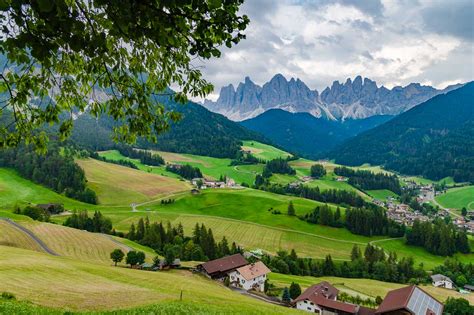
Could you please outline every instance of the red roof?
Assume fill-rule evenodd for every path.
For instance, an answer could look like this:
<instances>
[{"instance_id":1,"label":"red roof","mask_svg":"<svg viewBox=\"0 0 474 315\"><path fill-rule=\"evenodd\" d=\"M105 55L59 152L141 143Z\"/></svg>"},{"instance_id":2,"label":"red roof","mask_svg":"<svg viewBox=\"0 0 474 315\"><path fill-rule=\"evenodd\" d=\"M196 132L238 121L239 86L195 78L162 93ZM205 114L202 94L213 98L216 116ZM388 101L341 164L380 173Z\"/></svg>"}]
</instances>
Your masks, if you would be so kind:
<instances>
[{"instance_id":1,"label":"red roof","mask_svg":"<svg viewBox=\"0 0 474 315\"><path fill-rule=\"evenodd\" d=\"M299 296L295 299L295 302L307 299L310 299L311 296L319 295L329 299L334 299L338 294L339 290L326 281L323 281L308 288Z\"/></svg>"},{"instance_id":2,"label":"red roof","mask_svg":"<svg viewBox=\"0 0 474 315\"><path fill-rule=\"evenodd\" d=\"M317 305L322 307L324 308L328 308L336 310L353 314L357 314L358 305L355 305L329 299L328 299L320 295L313 295L308 299Z\"/></svg>"},{"instance_id":3,"label":"red roof","mask_svg":"<svg viewBox=\"0 0 474 315\"><path fill-rule=\"evenodd\" d=\"M240 254L233 254L235 255L228 256L210 261L207 262L201 265L208 274L212 274L221 272L222 273L241 267L248 264L245 258Z\"/></svg>"},{"instance_id":4,"label":"red roof","mask_svg":"<svg viewBox=\"0 0 474 315\"><path fill-rule=\"evenodd\" d=\"M377 310L377 313L381 313L390 311L400 309L406 308L410 297L415 287L416 286L408 286L388 292L382 303L380 305Z\"/></svg>"},{"instance_id":5,"label":"red roof","mask_svg":"<svg viewBox=\"0 0 474 315\"><path fill-rule=\"evenodd\" d=\"M403 309L420 314L428 314L433 315L442 314L443 308L443 304L441 303L419 287L412 285L388 292L383 301L377 309L376 314L381 314ZM423 299L419 297L423 295Z\"/></svg>"}]
</instances>

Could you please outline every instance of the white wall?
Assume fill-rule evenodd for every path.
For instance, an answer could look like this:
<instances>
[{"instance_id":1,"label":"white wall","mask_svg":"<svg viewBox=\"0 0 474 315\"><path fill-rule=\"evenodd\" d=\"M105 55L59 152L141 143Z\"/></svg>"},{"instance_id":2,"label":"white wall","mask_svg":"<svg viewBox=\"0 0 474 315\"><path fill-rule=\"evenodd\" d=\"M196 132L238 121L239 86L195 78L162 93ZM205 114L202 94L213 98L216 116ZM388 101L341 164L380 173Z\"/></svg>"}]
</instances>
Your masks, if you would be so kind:
<instances>
[{"instance_id":1,"label":"white wall","mask_svg":"<svg viewBox=\"0 0 474 315\"><path fill-rule=\"evenodd\" d=\"M321 309L317 307L314 303L308 300L303 300L305 301L298 301L296 304L296 309L301 310L302 310L313 313L317 313L317 314L321 312Z\"/></svg>"},{"instance_id":2,"label":"white wall","mask_svg":"<svg viewBox=\"0 0 474 315\"><path fill-rule=\"evenodd\" d=\"M234 272L229 273L230 282L231 284L235 282L245 290L250 290L256 284L258 285L257 290L263 292L264 290L264 283L266 279L266 275L263 275L255 278L251 280L246 280L236 271L232 271Z\"/></svg>"},{"instance_id":3,"label":"white wall","mask_svg":"<svg viewBox=\"0 0 474 315\"><path fill-rule=\"evenodd\" d=\"M448 281L444 281L444 280L442 281L438 281L431 283L434 285L432 286L439 287L443 287L448 289L452 289L453 287L452 283Z\"/></svg>"}]
</instances>

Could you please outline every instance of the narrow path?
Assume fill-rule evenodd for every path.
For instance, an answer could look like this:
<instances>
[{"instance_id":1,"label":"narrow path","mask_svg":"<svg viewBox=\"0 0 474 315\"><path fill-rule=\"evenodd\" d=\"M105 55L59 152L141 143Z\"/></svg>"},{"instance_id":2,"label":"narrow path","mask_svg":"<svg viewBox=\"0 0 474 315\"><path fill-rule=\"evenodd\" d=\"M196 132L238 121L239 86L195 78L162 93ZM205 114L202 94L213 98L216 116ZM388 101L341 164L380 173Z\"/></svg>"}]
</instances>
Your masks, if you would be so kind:
<instances>
[{"instance_id":1,"label":"narrow path","mask_svg":"<svg viewBox=\"0 0 474 315\"><path fill-rule=\"evenodd\" d=\"M280 306L283 306L288 307L284 303L276 301L270 298L255 294L249 291L246 291L240 288L234 287L230 286L232 287L229 287L231 290L250 297L269 303Z\"/></svg>"},{"instance_id":2,"label":"narrow path","mask_svg":"<svg viewBox=\"0 0 474 315\"><path fill-rule=\"evenodd\" d=\"M23 226L8 218L6 218L0 217L0 220L2 220L6 222L25 233L32 239L47 253L54 256L59 256L59 254L58 254L52 250L39 238L31 231Z\"/></svg>"},{"instance_id":3,"label":"narrow path","mask_svg":"<svg viewBox=\"0 0 474 315\"><path fill-rule=\"evenodd\" d=\"M113 236L101 233L99 233L110 240L116 244L126 249L128 250L126 251L134 251L135 249L115 239Z\"/></svg>"},{"instance_id":4,"label":"narrow path","mask_svg":"<svg viewBox=\"0 0 474 315\"><path fill-rule=\"evenodd\" d=\"M462 216L452 211L448 208L443 207L443 206L436 201L435 197L430 200L434 203L434 204L438 206L442 209L447 211L451 214L456 217L461 218Z\"/></svg>"}]
</instances>

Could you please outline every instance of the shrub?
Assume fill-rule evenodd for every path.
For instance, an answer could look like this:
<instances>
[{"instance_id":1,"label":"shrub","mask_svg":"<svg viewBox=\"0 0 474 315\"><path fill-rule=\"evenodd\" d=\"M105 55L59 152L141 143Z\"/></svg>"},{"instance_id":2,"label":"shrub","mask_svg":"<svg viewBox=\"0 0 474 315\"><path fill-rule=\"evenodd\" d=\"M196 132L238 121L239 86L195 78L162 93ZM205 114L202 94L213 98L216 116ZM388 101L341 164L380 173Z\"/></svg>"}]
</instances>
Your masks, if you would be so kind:
<instances>
[{"instance_id":1,"label":"shrub","mask_svg":"<svg viewBox=\"0 0 474 315\"><path fill-rule=\"evenodd\" d=\"M1 299L10 300L16 300L16 298L14 294L9 292L2 292L1 296L0 294Z\"/></svg>"}]
</instances>

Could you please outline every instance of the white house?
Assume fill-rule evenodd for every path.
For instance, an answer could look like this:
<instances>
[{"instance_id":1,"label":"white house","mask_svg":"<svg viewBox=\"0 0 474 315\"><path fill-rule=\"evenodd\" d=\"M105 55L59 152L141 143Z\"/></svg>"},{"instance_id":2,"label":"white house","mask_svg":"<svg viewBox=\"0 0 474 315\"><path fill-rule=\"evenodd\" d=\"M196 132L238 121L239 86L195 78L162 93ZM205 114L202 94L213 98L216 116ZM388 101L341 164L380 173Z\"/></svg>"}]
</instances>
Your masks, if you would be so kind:
<instances>
[{"instance_id":1,"label":"white house","mask_svg":"<svg viewBox=\"0 0 474 315\"><path fill-rule=\"evenodd\" d=\"M234 271L230 272L229 275L231 285L241 287L246 290L254 289L263 292L264 290L264 284L266 279L266 275L271 272L269 268L265 266L264 262L258 261L258 262L251 264L246 265L242 267L238 268Z\"/></svg>"},{"instance_id":2,"label":"white house","mask_svg":"<svg viewBox=\"0 0 474 315\"><path fill-rule=\"evenodd\" d=\"M450 278L440 274L436 274L431 276L432 280L432 285L436 287L441 287L449 289L453 289L453 282Z\"/></svg>"}]
</instances>

